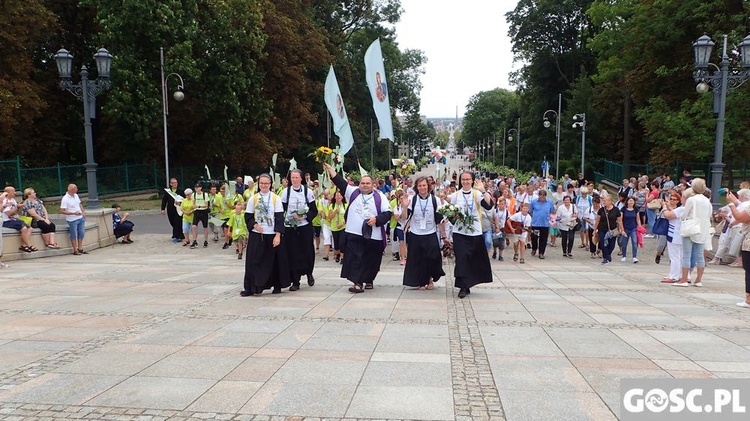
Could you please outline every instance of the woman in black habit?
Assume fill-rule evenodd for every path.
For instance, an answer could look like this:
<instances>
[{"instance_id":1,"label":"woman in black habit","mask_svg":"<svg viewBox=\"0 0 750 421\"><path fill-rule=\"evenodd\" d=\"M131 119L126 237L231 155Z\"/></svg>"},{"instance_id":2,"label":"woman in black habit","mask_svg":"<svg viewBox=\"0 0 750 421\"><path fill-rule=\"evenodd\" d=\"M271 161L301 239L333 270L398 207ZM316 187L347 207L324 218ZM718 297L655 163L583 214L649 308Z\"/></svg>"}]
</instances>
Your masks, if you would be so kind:
<instances>
[{"instance_id":1,"label":"woman in black habit","mask_svg":"<svg viewBox=\"0 0 750 421\"><path fill-rule=\"evenodd\" d=\"M283 240L284 226L284 211L282 202L280 197L270 191L272 180L268 174L263 174L258 177L259 192L250 197L246 208L245 219L249 231L247 257L245 263L244 289L241 293L242 296L260 295L264 290L273 288L272 294L279 294L282 288L288 288L291 284L287 254Z\"/></svg>"},{"instance_id":2,"label":"woman in black habit","mask_svg":"<svg viewBox=\"0 0 750 421\"><path fill-rule=\"evenodd\" d=\"M406 241L408 250L402 285L413 287L417 287L421 290L432 290L436 281L445 274L442 265L442 259L439 241L437 234L439 227L441 239L446 240L444 225L441 223L442 217L437 211L437 200L434 195L429 192L430 186L426 177L419 177L416 181L417 194L410 199L406 198L408 208L409 220Z\"/></svg>"},{"instance_id":3,"label":"woman in black habit","mask_svg":"<svg viewBox=\"0 0 750 421\"><path fill-rule=\"evenodd\" d=\"M474 216L474 220L471 225L455 224L453 234L453 245L455 256L455 267L454 271L455 287L460 288L458 298L463 298L470 293L470 288L478 284L492 282L492 275L489 257L486 250L482 232L481 219L484 213L478 208L481 207L488 210L492 209L492 199L472 172L465 171L460 174L461 189L449 196L448 201L453 205L462 208L466 214Z\"/></svg>"}]
</instances>

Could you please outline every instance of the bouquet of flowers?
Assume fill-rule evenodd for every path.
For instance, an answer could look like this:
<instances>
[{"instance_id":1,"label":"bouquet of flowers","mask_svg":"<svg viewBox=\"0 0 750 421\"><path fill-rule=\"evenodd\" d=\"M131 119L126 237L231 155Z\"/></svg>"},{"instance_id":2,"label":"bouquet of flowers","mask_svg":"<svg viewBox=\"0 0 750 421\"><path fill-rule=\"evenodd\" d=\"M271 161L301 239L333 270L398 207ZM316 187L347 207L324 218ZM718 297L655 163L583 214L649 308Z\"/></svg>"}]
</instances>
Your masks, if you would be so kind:
<instances>
[{"instance_id":1,"label":"bouquet of flowers","mask_svg":"<svg viewBox=\"0 0 750 421\"><path fill-rule=\"evenodd\" d=\"M297 209L293 211L288 211L285 220L285 226L295 228L299 225L299 221L294 216L305 216L309 210L309 206L304 206L304 207Z\"/></svg>"},{"instance_id":2,"label":"bouquet of flowers","mask_svg":"<svg viewBox=\"0 0 750 421\"><path fill-rule=\"evenodd\" d=\"M463 229L469 232L475 231L473 225L476 220L476 216L467 214L463 208L452 204L449 204L438 209L438 213L445 218L458 229Z\"/></svg>"},{"instance_id":3,"label":"bouquet of flowers","mask_svg":"<svg viewBox=\"0 0 750 421\"><path fill-rule=\"evenodd\" d=\"M321 146L309 155L315 157L316 162L321 163L327 163L337 169L343 164L344 160L344 155L341 153L339 148L333 149L323 146Z\"/></svg>"},{"instance_id":4,"label":"bouquet of flowers","mask_svg":"<svg viewBox=\"0 0 750 421\"><path fill-rule=\"evenodd\" d=\"M396 169L400 175L405 176L414 173L416 170L416 165L414 159L408 159L402 156L400 159L392 159L392 163L396 166Z\"/></svg>"}]
</instances>

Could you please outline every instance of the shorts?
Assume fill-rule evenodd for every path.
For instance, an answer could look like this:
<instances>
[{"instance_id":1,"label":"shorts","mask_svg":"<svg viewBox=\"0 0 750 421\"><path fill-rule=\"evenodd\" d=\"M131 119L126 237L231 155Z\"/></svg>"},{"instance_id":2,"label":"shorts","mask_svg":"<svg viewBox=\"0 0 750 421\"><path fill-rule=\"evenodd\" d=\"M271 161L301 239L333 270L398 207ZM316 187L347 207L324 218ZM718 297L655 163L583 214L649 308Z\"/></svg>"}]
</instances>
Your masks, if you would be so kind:
<instances>
[{"instance_id":1,"label":"shorts","mask_svg":"<svg viewBox=\"0 0 750 421\"><path fill-rule=\"evenodd\" d=\"M185 234L189 234L190 232L191 227L193 226L193 222L184 221L183 219L182 224L182 232Z\"/></svg>"},{"instance_id":2,"label":"shorts","mask_svg":"<svg viewBox=\"0 0 750 421\"><path fill-rule=\"evenodd\" d=\"M506 236L504 233L500 232L501 233L494 233L492 238L493 246L494 247L500 249L500 250L504 250L506 246Z\"/></svg>"},{"instance_id":3,"label":"shorts","mask_svg":"<svg viewBox=\"0 0 750 421\"><path fill-rule=\"evenodd\" d=\"M200 222L204 228L208 228L208 219L209 217L208 210L196 210L194 213L193 226L197 226Z\"/></svg>"},{"instance_id":4,"label":"shorts","mask_svg":"<svg viewBox=\"0 0 750 421\"><path fill-rule=\"evenodd\" d=\"M314 238L320 238L321 234L321 226L317 226L313 225L313 230Z\"/></svg>"},{"instance_id":5,"label":"shorts","mask_svg":"<svg viewBox=\"0 0 750 421\"><path fill-rule=\"evenodd\" d=\"M85 218L80 218L73 221L69 221L67 222L69 229L69 237L71 241L79 239L83 239L85 234Z\"/></svg>"},{"instance_id":6,"label":"shorts","mask_svg":"<svg viewBox=\"0 0 750 421\"><path fill-rule=\"evenodd\" d=\"M14 229L19 231L26 227L30 227L25 223L19 219L8 219L2 223L2 226L6 228Z\"/></svg>"},{"instance_id":7,"label":"shorts","mask_svg":"<svg viewBox=\"0 0 750 421\"><path fill-rule=\"evenodd\" d=\"M394 239L397 241L403 242L404 240L404 233L402 229L398 227L397 226L394 230Z\"/></svg>"}]
</instances>

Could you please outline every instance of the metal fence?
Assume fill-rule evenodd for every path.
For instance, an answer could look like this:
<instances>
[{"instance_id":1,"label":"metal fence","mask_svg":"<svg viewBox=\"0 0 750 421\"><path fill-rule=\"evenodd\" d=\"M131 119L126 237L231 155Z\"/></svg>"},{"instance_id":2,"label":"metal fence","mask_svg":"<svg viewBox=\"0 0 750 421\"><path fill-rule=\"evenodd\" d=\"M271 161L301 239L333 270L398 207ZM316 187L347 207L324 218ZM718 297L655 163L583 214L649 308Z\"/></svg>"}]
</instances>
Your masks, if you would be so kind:
<instances>
[{"instance_id":1,"label":"metal fence","mask_svg":"<svg viewBox=\"0 0 750 421\"><path fill-rule=\"evenodd\" d=\"M621 163L605 160L604 165L603 174L605 178L618 183L624 179L643 174L647 174L651 178L655 177L659 174L668 173L677 181L685 169L689 169L694 177L706 177L707 182L709 182L710 176L710 164L705 163L677 162L672 166L657 166L646 164L629 164L627 167Z\"/></svg>"},{"instance_id":2,"label":"metal fence","mask_svg":"<svg viewBox=\"0 0 750 421\"><path fill-rule=\"evenodd\" d=\"M62 196L66 192L68 183L74 183L78 185L80 194L88 191L85 169L83 165L58 165L50 167L27 168L22 166L21 160L18 156L15 160L0 161L0 182L3 186L12 184L19 192L28 187L33 187L40 197ZM166 186L165 169L154 164L125 164L120 166L102 167L97 168L97 179L98 191L101 195L139 191L154 189L159 190ZM206 177L205 169L199 166L183 167L170 167L170 173L181 181L183 186Z\"/></svg>"}]
</instances>

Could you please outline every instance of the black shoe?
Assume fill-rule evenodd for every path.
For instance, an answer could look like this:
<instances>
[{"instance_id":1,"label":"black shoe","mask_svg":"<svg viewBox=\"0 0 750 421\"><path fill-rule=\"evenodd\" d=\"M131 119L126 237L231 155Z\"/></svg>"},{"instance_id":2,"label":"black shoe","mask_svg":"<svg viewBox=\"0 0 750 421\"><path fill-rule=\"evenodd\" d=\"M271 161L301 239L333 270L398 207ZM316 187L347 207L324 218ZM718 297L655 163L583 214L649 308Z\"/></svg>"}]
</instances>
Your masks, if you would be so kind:
<instances>
[{"instance_id":1,"label":"black shoe","mask_svg":"<svg viewBox=\"0 0 750 421\"><path fill-rule=\"evenodd\" d=\"M492 257L492 259L497 259L497 253L495 252L493 252Z\"/></svg>"},{"instance_id":2,"label":"black shoe","mask_svg":"<svg viewBox=\"0 0 750 421\"><path fill-rule=\"evenodd\" d=\"M203 246L205 248L209 247L208 246L208 241L204 241Z\"/></svg>"},{"instance_id":3,"label":"black shoe","mask_svg":"<svg viewBox=\"0 0 750 421\"><path fill-rule=\"evenodd\" d=\"M399 261L400 259L399 253L394 253L393 256L393 260L395 261Z\"/></svg>"},{"instance_id":4,"label":"black shoe","mask_svg":"<svg viewBox=\"0 0 750 421\"><path fill-rule=\"evenodd\" d=\"M661 258L661 254L657 254L655 258L655 263L658 264L660 263Z\"/></svg>"},{"instance_id":5,"label":"black shoe","mask_svg":"<svg viewBox=\"0 0 750 421\"><path fill-rule=\"evenodd\" d=\"M242 297L251 296L254 294L252 293L244 290L240 292L240 294Z\"/></svg>"},{"instance_id":6,"label":"black shoe","mask_svg":"<svg viewBox=\"0 0 750 421\"><path fill-rule=\"evenodd\" d=\"M462 299L466 297L467 293L466 289L461 288L458 294L458 298Z\"/></svg>"},{"instance_id":7,"label":"black shoe","mask_svg":"<svg viewBox=\"0 0 750 421\"><path fill-rule=\"evenodd\" d=\"M233 241L231 238L230 238L228 242L228 245L231 246Z\"/></svg>"},{"instance_id":8,"label":"black shoe","mask_svg":"<svg viewBox=\"0 0 750 421\"><path fill-rule=\"evenodd\" d=\"M281 289L279 289L275 288L274 290L273 288L272 294L280 294L282 292Z\"/></svg>"},{"instance_id":9,"label":"black shoe","mask_svg":"<svg viewBox=\"0 0 750 421\"><path fill-rule=\"evenodd\" d=\"M339 258L341 257L337 256L335 258L335 262L338 263L339 263L341 259Z\"/></svg>"},{"instance_id":10,"label":"black shoe","mask_svg":"<svg viewBox=\"0 0 750 421\"><path fill-rule=\"evenodd\" d=\"M469 295L471 294L470 288L466 288L466 294Z\"/></svg>"},{"instance_id":11,"label":"black shoe","mask_svg":"<svg viewBox=\"0 0 750 421\"><path fill-rule=\"evenodd\" d=\"M242 253L238 253L238 259L241 260L242 258Z\"/></svg>"},{"instance_id":12,"label":"black shoe","mask_svg":"<svg viewBox=\"0 0 750 421\"><path fill-rule=\"evenodd\" d=\"M197 245L197 241L195 241L191 244L190 248L192 249L197 248L198 244Z\"/></svg>"},{"instance_id":13,"label":"black shoe","mask_svg":"<svg viewBox=\"0 0 750 421\"><path fill-rule=\"evenodd\" d=\"M541 254L539 255L539 259L543 259L541 260L545 259L544 255L542 254Z\"/></svg>"},{"instance_id":14,"label":"black shoe","mask_svg":"<svg viewBox=\"0 0 750 421\"><path fill-rule=\"evenodd\" d=\"M289 287L289 291L298 291L300 288L299 284L293 284L293 285Z\"/></svg>"},{"instance_id":15,"label":"black shoe","mask_svg":"<svg viewBox=\"0 0 750 421\"><path fill-rule=\"evenodd\" d=\"M226 249L229 248L229 244L225 242L223 246L222 245L222 249Z\"/></svg>"},{"instance_id":16,"label":"black shoe","mask_svg":"<svg viewBox=\"0 0 750 421\"><path fill-rule=\"evenodd\" d=\"M537 251L533 249L532 248L532 252L531 255L534 256L535 256Z\"/></svg>"},{"instance_id":17,"label":"black shoe","mask_svg":"<svg viewBox=\"0 0 750 421\"><path fill-rule=\"evenodd\" d=\"M312 287L313 286L315 285L315 280L312 274L311 274L307 276L307 280L308 286Z\"/></svg>"}]
</instances>

